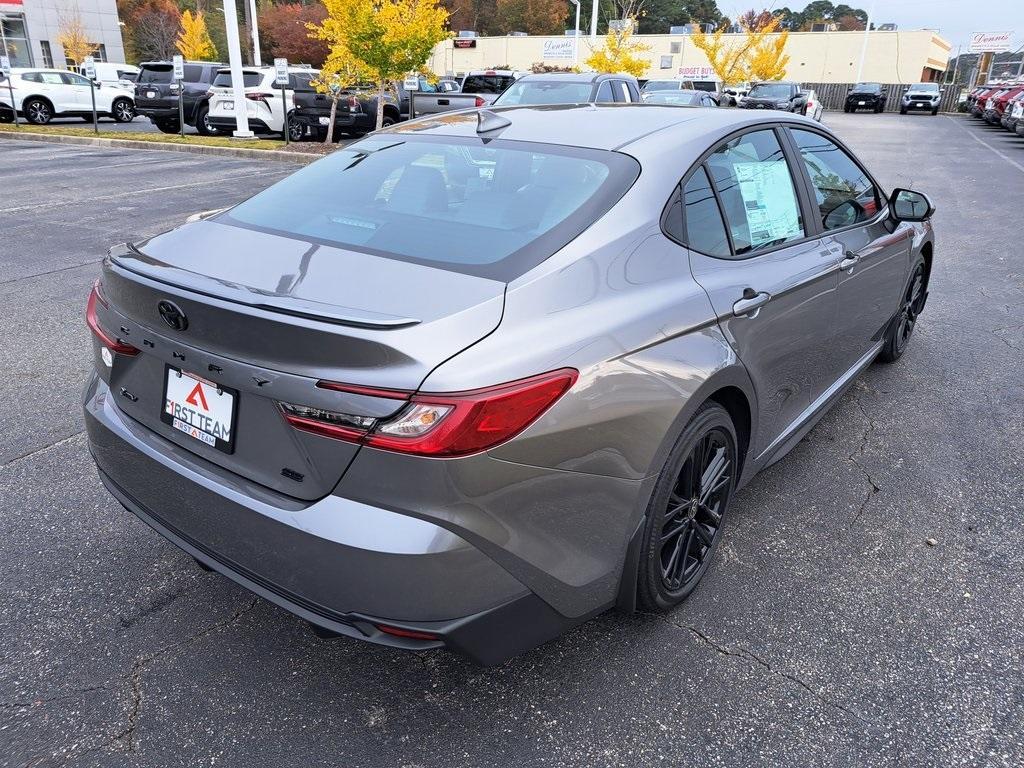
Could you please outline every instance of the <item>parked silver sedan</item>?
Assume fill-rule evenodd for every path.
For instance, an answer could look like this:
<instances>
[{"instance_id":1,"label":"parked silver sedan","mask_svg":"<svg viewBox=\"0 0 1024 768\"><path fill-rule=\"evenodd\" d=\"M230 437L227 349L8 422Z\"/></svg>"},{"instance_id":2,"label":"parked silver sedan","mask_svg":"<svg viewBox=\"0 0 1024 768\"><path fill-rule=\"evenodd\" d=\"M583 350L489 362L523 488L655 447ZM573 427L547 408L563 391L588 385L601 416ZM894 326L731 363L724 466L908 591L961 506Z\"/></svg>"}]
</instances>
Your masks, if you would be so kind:
<instances>
[{"instance_id":1,"label":"parked silver sedan","mask_svg":"<svg viewBox=\"0 0 1024 768\"><path fill-rule=\"evenodd\" d=\"M96 363L83 396L89 443L103 482L121 504L195 559L309 622L319 631L410 649L448 646L486 664L498 663L610 608L669 611L691 593L710 567L735 492L792 448L867 365L903 356L925 301L933 257L932 208L924 194L884 190L847 147L818 123L781 111L693 110L647 105L591 105L487 109L404 123L342 148L238 205L155 237L112 248L87 305Z\"/></svg>"}]
</instances>

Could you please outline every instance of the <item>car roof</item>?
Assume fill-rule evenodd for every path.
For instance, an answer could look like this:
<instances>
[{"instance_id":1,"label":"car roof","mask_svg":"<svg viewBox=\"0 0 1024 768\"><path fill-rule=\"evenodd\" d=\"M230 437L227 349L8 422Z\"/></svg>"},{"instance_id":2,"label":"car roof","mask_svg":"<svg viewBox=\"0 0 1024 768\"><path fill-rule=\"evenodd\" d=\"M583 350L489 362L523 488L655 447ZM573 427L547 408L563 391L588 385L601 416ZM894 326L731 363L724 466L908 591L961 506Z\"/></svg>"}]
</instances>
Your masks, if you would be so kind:
<instances>
[{"instance_id":1,"label":"car roof","mask_svg":"<svg viewBox=\"0 0 1024 768\"><path fill-rule=\"evenodd\" d=\"M599 73L585 73L532 73L520 78L518 82L540 80L551 81L574 82L588 82L592 83L610 79L617 79L636 80L634 76L624 73L619 74Z\"/></svg>"},{"instance_id":2,"label":"car roof","mask_svg":"<svg viewBox=\"0 0 1024 768\"><path fill-rule=\"evenodd\" d=\"M477 137L478 113L497 115L510 121L508 126L489 132L486 136L511 141L531 142L605 150L615 150L666 128L673 128L675 137L682 141L709 133L763 123L774 123L781 119L780 115L760 114L747 110L688 110L677 106L635 102L631 103L579 104L569 105L520 105L498 106L485 110L464 110L402 122L385 130L382 135L403 133L432 136ZM786 119L795 117L786 113Z\"/></svg>"}]
</instances>

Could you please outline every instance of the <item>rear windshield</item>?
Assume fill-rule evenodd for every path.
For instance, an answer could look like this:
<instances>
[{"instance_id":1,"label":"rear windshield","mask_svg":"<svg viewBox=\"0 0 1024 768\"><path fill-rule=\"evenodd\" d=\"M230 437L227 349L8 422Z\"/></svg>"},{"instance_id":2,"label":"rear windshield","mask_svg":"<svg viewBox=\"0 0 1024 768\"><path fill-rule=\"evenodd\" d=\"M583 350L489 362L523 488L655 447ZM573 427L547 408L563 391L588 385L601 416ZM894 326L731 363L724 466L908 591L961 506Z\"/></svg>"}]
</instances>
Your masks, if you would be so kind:
<instances>
[{"instance_id":1,"label":"rear windshield","mask_svg":"<svg viewBox=\"0 0 1024 768\"><path fill-rule=\"evenodd\" d=\"M261 84L263 77L261 73L253 72L243 72L243 87L248 88L258 87ZM231 87L231 77L230 72L218 72L212 84L213 87Z\"/></svg>"},{"instance_id":2,"label":"rear windshield","mask_svg":"<svg viewBox=\"0 0 1024 768\"><path fill-rule=\"evenodd\" d=\"M174 68L170 65L155 65L153 66L144 66L140 71L138 78L138 83L167 83L171 82Z\"/></svg>"},{"instance_id":3,"label":"rear windshield","mask_svg":"<svg viewBox=\"0 0 1024 768\"><path fill-rule=\"evenodd\" d=\"M640 173L637 162L623 154L519 142L454 138L385 136L366 139L306 167L218 217L218 221L304 240L506 281L515 279L566 244L615 203Z\"/></svg>"},{"instance_id":4,"label":"rear windshield","mask_svg":"<svg viewBox=\"0 0 1024 768\"><path fill-rule=\"evenodd\" d=\"M668 80L649 80L644 87L644 91L674 90L678 90L682 87L680 81Z\"/></svg>"},{"instance_id":5,"label":"rear windshield","mask_svg":"<svg viewBox=\"0 0 1024 768\"><path fill-rule=\"evenodd\" d=\"M788 99L792 93L792 89L790 85L774 84L759 84L752 87L748 95L752 98Z\"/></svg>"},{"instance_id":6,"label":"rear windshield","mask_svg":"<svg viewBox=\"0 0 1024 768\"><path fill-rule=\"evenodd\" d=\"M500 94L514 82L513 76L499 75L468 75L463 83L462 92L467 93Z\"/></svg>"},{"instance_id":7,"label":"rear windshield","mask_svg":"<svg viewBox=\"0 0 1024 768\"><path fill-rule=\"evenodd\" d=\"M645 102L656 104L665 104L686 106L701 105L701 96L697 93L686 91L680 91L676 92L657 92L649 94L644 98Z\"/></svg>"},{"instance_id":8,"label":"rear windshield","mask_svg":"<svg viewBox=\"0 0 1024 768\"><path fill-rule=\"evenodd\" d=\"M521 81L511 85L500 97L495 103L502 105L532 105L586 103L591 99L592 84L588 82L542 81Z\"/></svg>"}]
</instances>

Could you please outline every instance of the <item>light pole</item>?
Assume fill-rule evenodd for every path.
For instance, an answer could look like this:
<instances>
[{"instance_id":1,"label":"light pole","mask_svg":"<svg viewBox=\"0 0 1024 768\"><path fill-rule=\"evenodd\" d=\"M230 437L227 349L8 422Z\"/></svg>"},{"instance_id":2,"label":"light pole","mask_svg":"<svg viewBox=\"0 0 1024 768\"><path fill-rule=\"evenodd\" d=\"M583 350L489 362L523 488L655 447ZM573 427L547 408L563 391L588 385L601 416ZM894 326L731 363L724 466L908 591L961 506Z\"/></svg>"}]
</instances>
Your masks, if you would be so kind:
<instances>
[{"instance_id":1,"label":"light pole","mask_svg":"<svg viewBox=\"0 0 1024 768\"><path fill-rule=\"evenodd\" d=\"M580 33L580 12L581 4L580 0L569 0L574 4L576 9L575 16L575 25L573 53L574 66L578 64L578 40Z\"/></svg>"},{"instance_id":2,"label":"light pole","mask_svg":"<svg viewBox=\"0 0 1024 768\"><path fill-rule=\"evenodd\" d=\"M868 11L860 58L858 66L856 82L862 82L863 69L865 60L872 15L874 10L874 2L872 2Z\"/></svg>"},{"instance_id":3,"label":"light pole","mask_svg":"<svg viewBox=\"0 0 1024 768\"><path fill-rule=\"evenodd\" d=\"M251 33L253 49L253 55L254 65L258 67L261 66L261 57L259 37L256 4L255 0L246 0L249 4L251 20Z\"/></svg>"},{"instance_id":4,"label":"light pole","mask_svg":"<svg viewBox=\"0 0 1024 768\"><path fill-rule=\"evenodd\" d=\"M236 7L235 0L223 0L223 10L225 18L226 33L229 53L229 61L233 100L233 109L236 120L236 129L233 133L234 138L253 138L254 134L249 128L244 90L244 80L242 70L242 63Z\"/></svg>"},{"instance_id":5,"label":"light pole","mask_svg":"<svg viewBox=\"0 0 1024 768\"><path fill-rule=\"evenodd\" d=\"M590 33L591 42L596 44L597 30L598 0L593 0Z\"/></svg>"}]
</instances>

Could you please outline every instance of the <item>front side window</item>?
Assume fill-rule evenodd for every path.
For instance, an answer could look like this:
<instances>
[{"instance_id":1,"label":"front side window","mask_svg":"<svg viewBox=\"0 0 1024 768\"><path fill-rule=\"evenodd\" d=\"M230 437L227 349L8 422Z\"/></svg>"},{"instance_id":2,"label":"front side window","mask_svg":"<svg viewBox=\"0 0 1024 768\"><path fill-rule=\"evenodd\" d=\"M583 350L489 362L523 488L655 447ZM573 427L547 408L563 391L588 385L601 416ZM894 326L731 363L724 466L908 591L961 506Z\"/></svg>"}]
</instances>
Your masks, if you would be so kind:
<instances>
[{"instance_id":1,"label":"front side window","mask_svg":"<svg viewBox=\"0 0 1024 768\"><path fill-rule=\"evenodd\" d=\"M735 254L741 256L803 238L805 230L793 179L782 149L773 130L760 130L731 139L717 148L706 162L717 189L732 238Z\"/></svg>"},{"instance_id":2,"label":"front side window","mask_svg":"<svg viewBox=\"0 0 1024 768\"><path fill-rule=\"evenodd\" d=\"M244 226L303 240L499 279L513 279L560 248L617 200L635 179L640 168L635 161L621 154L506 143L448 139L441 141L388 137L365 139L304 168L218 217L219 222Z\"/></svg>"},{"instance_id":3,"label":"front side window","mask_svg":"<svg viewBox=\"0 0 1024 768\"><path fill-rule=\"evenodd\" d=\"M702 165L688 180L683 190L684 219L687 245L691 248L710 256L727 257L731 255L728 239L722 217L707 175Z\"/></svg>"},{"instance_id":4,"label":"front side window","mask_svg":"<svg viewBox=\"0 0 1024 768\"><path fill-rule=\"evenodd\" d=\"M463 84L462 92L473 94L500 94L514 82L514 78L509 75L498 75L471 75L467 76Z\"/></svg>"},{"instance_id":5,"label":"front side window","mask_svg":"<svg viewBox=\"0 0 1024 768\"><path fill-rule=\"evenodd\" d=\"M846 152L824 136L810 131L792 129L792 134L811 180L821 221L826 230L836 229L869 220L879 212L879 193L868 176Z\"/></svg>"}]
</instances>

